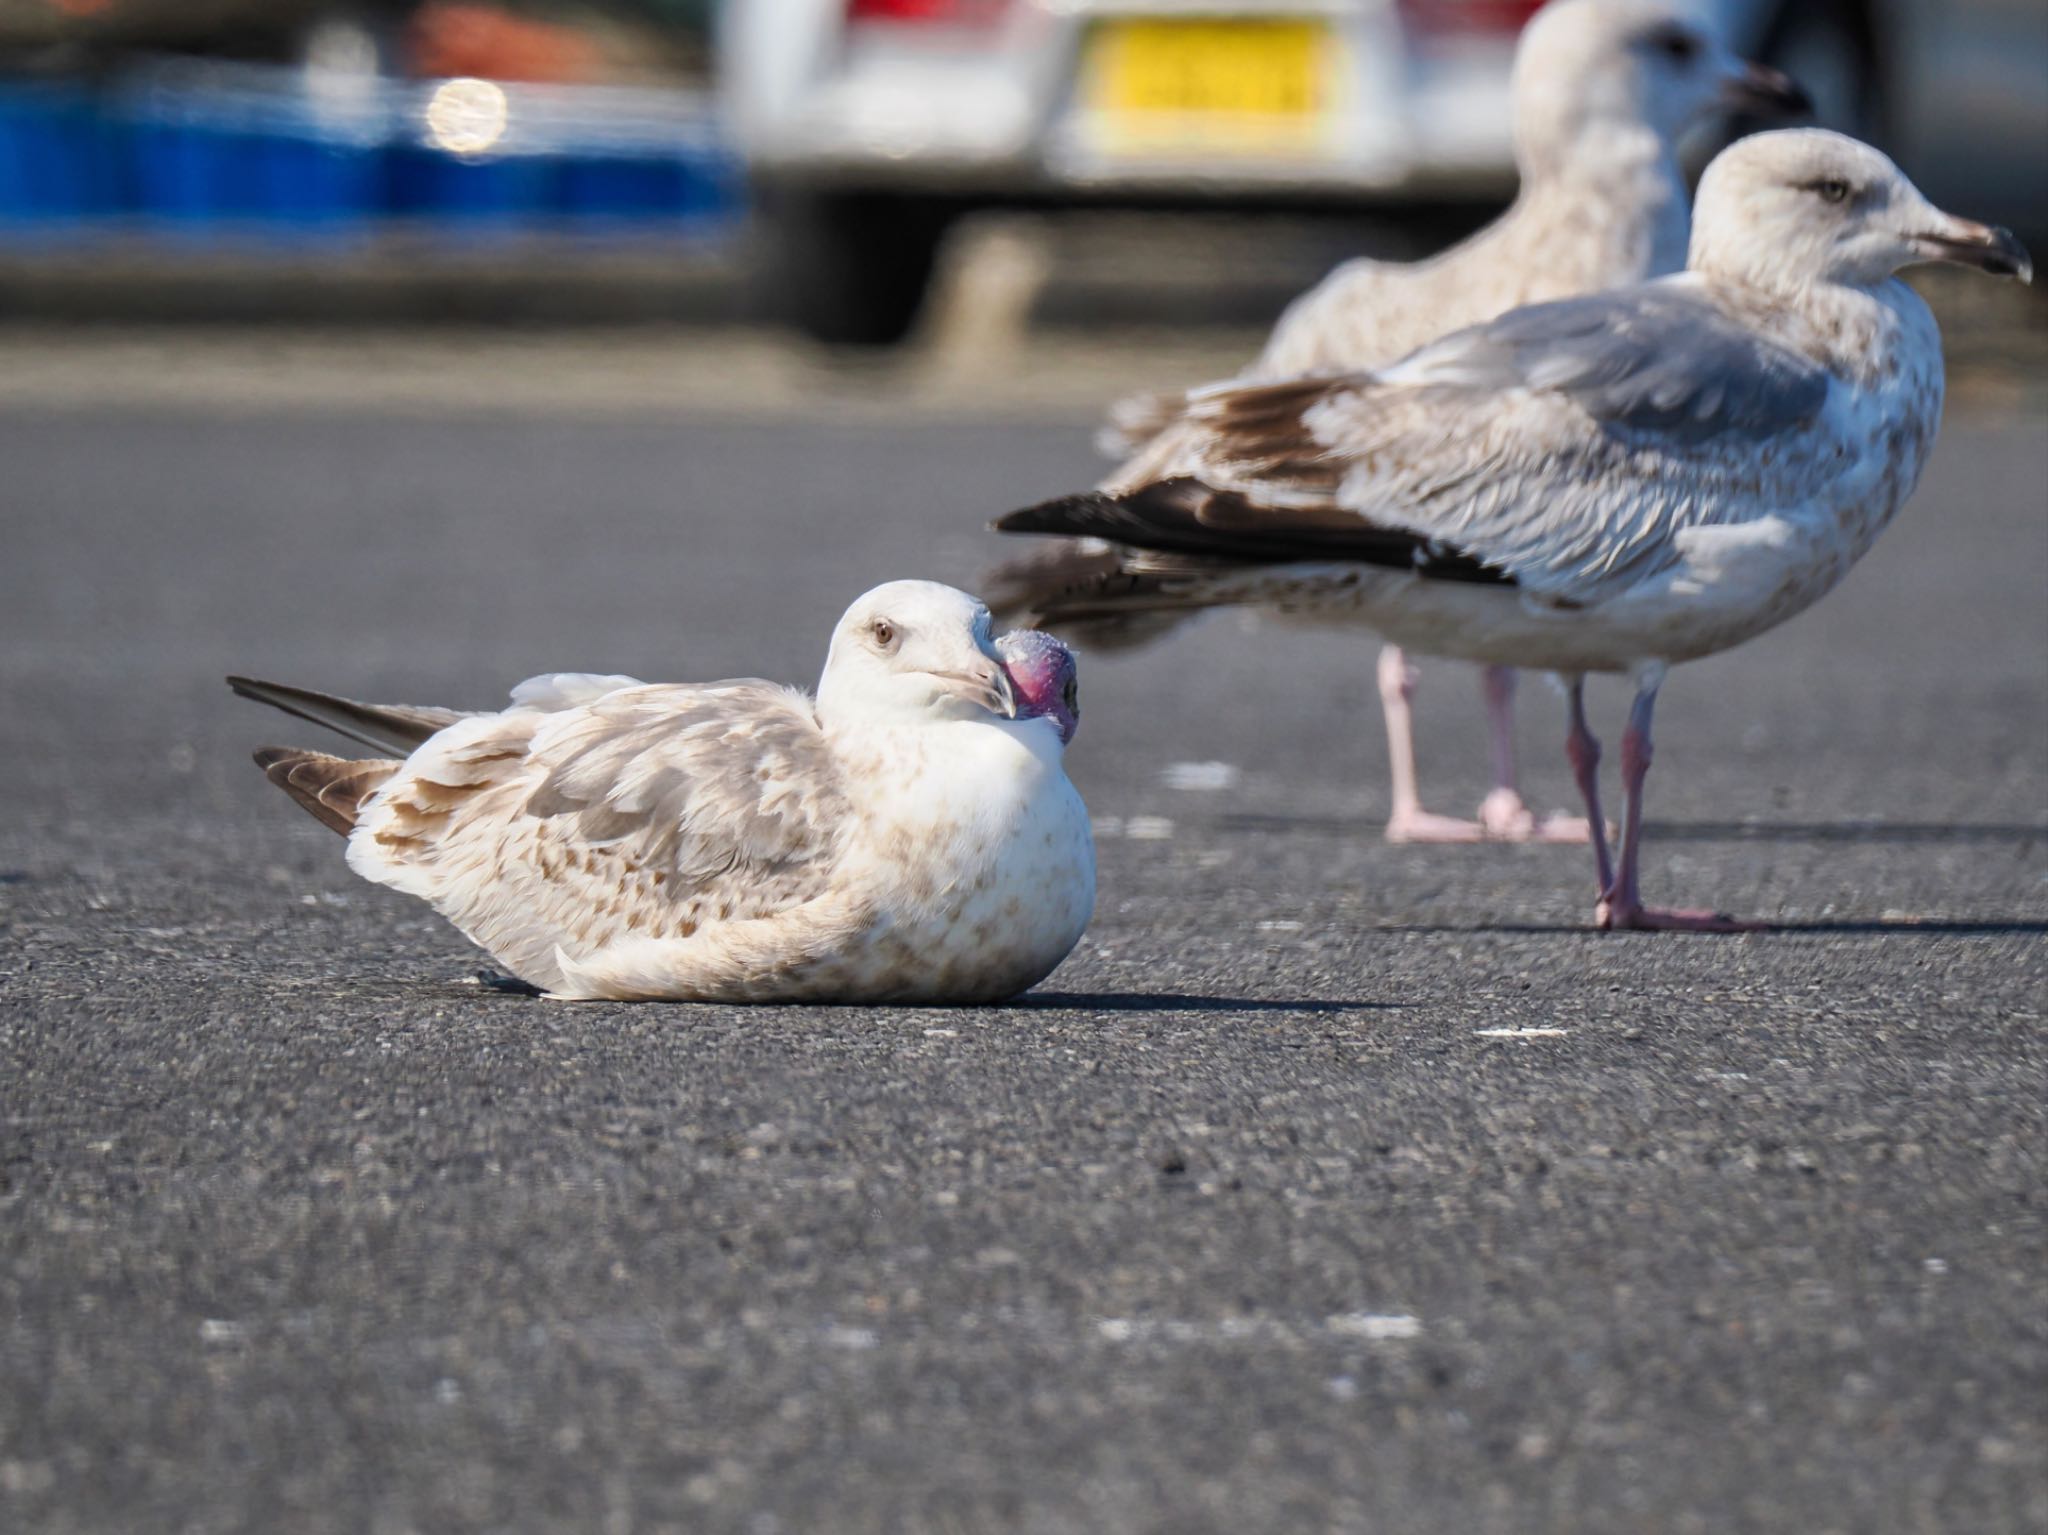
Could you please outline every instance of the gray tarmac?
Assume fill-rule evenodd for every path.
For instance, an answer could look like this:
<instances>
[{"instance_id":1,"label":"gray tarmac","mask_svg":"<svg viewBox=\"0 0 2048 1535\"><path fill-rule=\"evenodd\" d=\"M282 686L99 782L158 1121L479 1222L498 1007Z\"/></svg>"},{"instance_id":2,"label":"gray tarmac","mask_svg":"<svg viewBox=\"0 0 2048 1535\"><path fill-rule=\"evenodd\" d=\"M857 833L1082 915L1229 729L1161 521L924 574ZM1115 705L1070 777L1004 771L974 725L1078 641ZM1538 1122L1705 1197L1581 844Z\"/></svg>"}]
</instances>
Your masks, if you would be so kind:
<instances>
[{"instance_id":1,"label":"gray tarmac","mask_svg":"<svg viewBox=\"0 0 2048 1535\"><path fill-rule=\"evenodd\" d=\"M1219 617L1153 655L1083 665L1084 726L1070 765L1100 827L1099 914L1067 965L1017 1006L969 1011L558 1005L474 985L482 957L426 910L349 876L337 841L261 780L247 752L319 733L228 696L230 669L381 699L484 705L541 669L811 679L843 603L882 578L972 579L992 553L985 518L1091 475L1084 420L766 414L297 412L228 408L14 404L0 420L0 785L0 1526L22 1531L1172 1532L2022 1532L2048 1528L2048 1039L2042 1025L2048 873L2048 429L2031 414L1952 418L1919 498L1840 593L1748 650L1682 670L1665 690L1646 877L1652 897L1770 918L1744 938L1591 934L1588 855L1572 848L1388 848L1370 641ZM1428 664L1419 717L1437 808L1469 808L1485 786L1476 681ZM1532 799L1568 804L1557 700L1529 678L1522 731ZM1597 717L1618 734L1625 689L1604 685Z\"/></svg>"}]
</instances>

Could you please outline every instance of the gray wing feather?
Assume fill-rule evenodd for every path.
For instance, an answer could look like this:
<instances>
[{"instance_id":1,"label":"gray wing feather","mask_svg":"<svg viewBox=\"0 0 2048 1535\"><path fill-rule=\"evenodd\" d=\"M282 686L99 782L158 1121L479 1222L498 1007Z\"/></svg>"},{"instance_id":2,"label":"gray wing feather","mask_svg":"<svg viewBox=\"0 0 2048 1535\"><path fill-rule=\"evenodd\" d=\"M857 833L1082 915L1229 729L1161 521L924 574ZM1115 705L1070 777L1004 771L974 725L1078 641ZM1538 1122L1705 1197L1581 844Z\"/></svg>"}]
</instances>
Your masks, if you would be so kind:
<instances>
[{"instance_id":1,"label":"gray wing feather","mask_svg":"<svg viewBox=\"0 0 2048 1535\"><path fill-rule=\"evenodd\" d=\"M1677 535L1689 527L1737 521L1803 502L1831 462L1823 417L1832 379L1819 365L1762 337L1698 294L1664 283L1520 310L1427 347L1381 373L1196 392L1189 416L1203 443L1194 473L1203 485L1266 510L1277 531L1306 520L1332 558L1331 515L1356 517L1362 535L1398 529L1508 578L1541 600L1580 604L1602 601L1679 559ZM1774 438L1784 445L1759 455L1751 449Z\"/></svg>"},{"instance_id":2,"label":"gray wing feather","mask_svg":"<svg viewBox=\"0 0 2048 1535\"><path fill-rule=\"evenodd\" d=\"M1565 395L1601 425L1659 436L1673 443L1693 445L1725 437L1748 442L1765 439L1812 418L1826 401L1829 375L1817 364L1759 335L1715 307L1668 285L1652 285L1522 308L1427 346L1382 374L1387 380L1495 391L1522 388Z\"/></svg>"}]
</instances>

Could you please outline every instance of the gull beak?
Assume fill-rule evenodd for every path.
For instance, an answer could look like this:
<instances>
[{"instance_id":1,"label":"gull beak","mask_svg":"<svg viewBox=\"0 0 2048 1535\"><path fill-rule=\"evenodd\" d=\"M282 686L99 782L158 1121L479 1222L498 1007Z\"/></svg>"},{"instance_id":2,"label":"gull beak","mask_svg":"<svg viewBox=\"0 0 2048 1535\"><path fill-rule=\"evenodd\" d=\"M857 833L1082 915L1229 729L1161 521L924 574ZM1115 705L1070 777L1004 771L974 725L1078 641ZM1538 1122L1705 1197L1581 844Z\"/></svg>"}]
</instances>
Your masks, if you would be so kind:
<instances>
[{"instance_id":1,"label":"gull beak","mask_svg":"<svg viewBox=\"0 0 2048 1535\"><path fill-rule=\"evenodd\" d=\"M1811 115L1814 109L1813 99L1800 84L1782 71L1761 64L1741 62L1723 85L1721 94L1722 104L1727 110L1765 118L1791 118Z\"/></svg>"},{"instance_id":2,"label":"gull beak","mask_svg":"<svg viewBox=\"0 0 2048 1535\"><path fill-rule=\"evenodd\" d=\"M1008 676L1000 664L983 660L968 671L935 671L929 674L939 682L942 691L1005 718L1015 718L1017 711L1015 693Z\"/></svg>"},{"instance_id":3,"label":"gull beak","mask_svg":"<svg viewBox=\"0 0 2048 1535\"><path fill-rule=\"evenodd\" d=\"M2030 285L2033 274L2032 259L2020 241L2007 229L1943 215L1936 228L1914 236L1914 244L1927 259L1971 266L1995 276L2015 277Z\"/></svg>"}]
</instances>

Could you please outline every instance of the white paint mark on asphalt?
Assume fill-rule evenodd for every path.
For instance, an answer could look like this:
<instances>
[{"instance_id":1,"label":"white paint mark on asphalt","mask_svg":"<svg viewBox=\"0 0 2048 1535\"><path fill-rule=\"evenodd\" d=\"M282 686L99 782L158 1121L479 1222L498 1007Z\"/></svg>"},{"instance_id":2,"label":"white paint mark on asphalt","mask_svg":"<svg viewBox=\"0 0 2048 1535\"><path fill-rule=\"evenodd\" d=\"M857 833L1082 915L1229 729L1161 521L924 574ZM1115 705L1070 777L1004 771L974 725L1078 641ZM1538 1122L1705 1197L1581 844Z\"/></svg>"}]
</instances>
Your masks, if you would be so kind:
<instances>
[{"instance_id":1,"label":"white paint mark on asphalt","mask_svg":"<svg viewBox=\"0 0 2048 1535\"><path fill-rule=\"evenodd\" d=\"M1290 919L1261 920L1257 925L1258 931L1283 932L1300 931L1305 925L1302 921Z\"/></svg>"},{"instance_id":2,"label":"white paint mark on asphalt","mask_svg":"<svg viewBox=\"0 0 2048 1535\"><path fill-rule=\"evenodd\" d=\"M1329 1317L1325 1324L1332 1332L1375 1340L1408 1339L1419 1336L1422 1330L1419 1319L1408 1314L1351 1313Z\"/></svg>"},{"instance_id":3,"label":"white paint mark on asphalt","mask_svg":"<svg viewBox=\"0 0 2048 1535\"><path fill-rule=\"evenodd\" d=\"M1547 1039L1568 1037L1568 1030L1557 1027L1524 1027L1520 1028L1494 1028L1475 1031L1475 1037L1495 1039Z\"/></svg>"},{"instance_id":4,"label":"white paint mark on asphalt","mask_svg":"<svg viewBox=\"0 0 2048 1535\"><path fill-rule=\"evenodd\" d=\"M1175 823L1169 818L1157 816L1136 816L1128 819L1124 824L1124 837L1133 840L1167 840L1175 836Z\"/></svg>"},{"instance_id":5,"label":"white paint mark on asphalt","mask_svg":"<svg viewBox=\"0 0 2048 1535\"><path fill-rule=\"evenodd\" d=\"M1329 1316L1320 1323L1294 1324L1275 1318L1229 1317L1216 1320L1110 1317L1096 1319L1095 1329L1099 1337L1114 1343L1170 1342L1175 1343L1291 1343L1321 1335L1373 1341L1399 1341L1421 1336L1420 1319L1408 1314L1360 1312Z\"/></svg>"},{"instance_id":6,"label":"white paint mark on asphalt","mask_svg":"<svg viewBox=\"0 0 2048 1535\"><path fill-rule=\"evenodd\" d=\"M1235 787L1242 774L1235 764L1219 761L1173 762L1161 772L1161 780L1166 788L1190 792L1219 792Z\"/></svg>"}]
</instances>

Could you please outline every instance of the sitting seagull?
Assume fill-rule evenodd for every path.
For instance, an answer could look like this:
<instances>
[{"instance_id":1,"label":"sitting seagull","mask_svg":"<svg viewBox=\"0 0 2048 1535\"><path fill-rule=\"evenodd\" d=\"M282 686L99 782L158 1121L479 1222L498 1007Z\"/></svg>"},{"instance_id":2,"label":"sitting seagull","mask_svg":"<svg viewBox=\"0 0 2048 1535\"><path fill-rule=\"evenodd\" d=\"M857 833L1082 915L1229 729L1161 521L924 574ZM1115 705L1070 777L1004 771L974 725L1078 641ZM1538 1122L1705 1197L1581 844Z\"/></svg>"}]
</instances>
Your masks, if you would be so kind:
<instances>
[{"instance_id":1,"label":"sitting seagull","mask_svg":"<svg viewBox=\"0 0 2048 1535\"><path fill-rule=\"evenodd\" d=\"M1261 386L1220 385L1191 399L1203 449L1185 472L1120 493L1085 494L1002 517L1002 531L1090 535L1115 542L1115 566L1057 600L1047 617L1089 620L1246 602L1359 621L1420 652L1560 672L1569 682L1571 762L1595 833L1601 927L1729 928L1728 918L1647 909L1637 891L1642 802L1655 696L1669 666L1740 645L1801 611L1834 587L1912 493L1936 434L1944 389L1940 334L1926 305L1893 274L1911 263L1947 260L2031 281L2031 261L2010 233L1940 212L1877 150L1824 130L1788 130L1745 138L1716 157L1700 184L1687 272L1604 294L1524 308L1438 341L1386 370ZM1587 671L1630 673L1638 691L1621 747L1626 799L1619 868L1610 865L1581 690Z\"/></svg>"},{"instance_id":2,"label":"sitting seagull","mask_svg":"<svg viewBox=\"0 0 2048 1535\"><path fill-rule=\"evenodd\" d=\"M1519 39L1512 80L1512 127L1521 187L1514 205L1491 226L1429 261L1407 264L1358 259L1342 265L1285 311L1247 381L1386 366L1433 339L1519 306L1591 292L1678 271L1687 244L1687 190L1674 145L1687 126L1716 113L1739 110L1781 116L1809 109L1804 92L1778 72L1742 62L1673 0L1556 0L1535 15ZM1491 667L1483 678L1493 739L1493 786L1475 822L1429 813L1418 792L1411 713L1415 675L1398 648L1389 646L1380 653L1379 682L1387 728L1392 795L1386 834L1392 841L1583 840L1587 829L1575 818L1538 821L1521 801L1515 765L1511 668ZM1202 418L1187 416L1185 394L1145 397L1119 405L1104 446L1136 457L1101 487L1114 493L1169 476L1201 448ZM1101 567L1102 547L1071 544L1055 555L1017 561L991 579L997 610L1042 614L1076 576ZM1173 625L1157 616L1150 620L1095 623L1074 629L1077 636L1107 647L1140 643Z\"/></svg>"},{"instance_id":3,"label":"sitting seagull","mask_svg":"<svg viewBox=\"0 0 2048 1535\"><path fill-rule=\"evenodd\" d=\"M348 838L347 862L363 877L425 899L515 975L556 997L751 1002L993 1002L1045 977L1075 945L1093 910L1095 860L1087 814L1061 763L1074 708L1053 658L1034 655L1033 684L1051 679L1053 714L1022 718L980 602L934 582L896 581L863 595L837 624L816 697L760 680L649 686L624 677L563 674L522 683L498 714L366 705L234 677L236 691L338 730L388 755L364 761L271 747L255 760L311 814Z\"/></svg>"}]
</instances>

